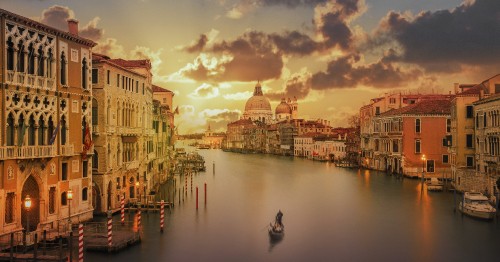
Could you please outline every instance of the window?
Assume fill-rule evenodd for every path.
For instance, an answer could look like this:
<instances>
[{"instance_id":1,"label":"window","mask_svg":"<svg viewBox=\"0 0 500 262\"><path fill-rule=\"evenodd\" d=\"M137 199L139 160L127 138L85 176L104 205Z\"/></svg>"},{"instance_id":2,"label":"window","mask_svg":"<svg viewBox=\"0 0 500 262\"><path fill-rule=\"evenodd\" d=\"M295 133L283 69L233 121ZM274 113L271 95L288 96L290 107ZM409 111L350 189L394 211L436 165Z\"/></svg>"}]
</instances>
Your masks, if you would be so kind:
<instances>
[{"instance_id":1,"label":"window","mask_svg":"<svg viewBox=\"0 0 500 262\"><path fill-rule=\"evenodd\" d=\"M449 155L442 155L442 163L444 164L449 163Z\"/></svg>"},{"instance_id":2,"label":"window","mask_svg":"<svg viewBox=\"0 0 500 262\"><path fill-rule=\"evenodd\" d=\"M396 98L390 98L390 104L395 104L396 102Z\"/></svg>"},{"instance_id":3,"label":"window","mask_svg":"<svg viewBox=\"0 0 500 262\"><path fill-rule=\"evenodd\" d=\"M416 133L420 133L421 131L421 120L419 119L415 119L415 131Z\"/></svg>"},{"instance_id":4,"label":"window","mask_svg":"<svg viewBox=\"0 0 500 262\"><path fill-rule=\"evenodd\" d=\"M55 197L56 189L55 187L51 187L49 190L49 214L51 214L55 213Z\"/></svg>"},{"instance_id":5,"label":"window","mask_svg":"<svg viewBox=\"0 0 500 262\"><path fill-rule=\"evenodd\" d=\"M14 70L14 44L12 40L12 37L9 37L7 41L7 70Z\"/></svg>"},{"instance_id":6,"label":"window","mask_svg":"<svg viewBox=\"0 0 500 262\"><path fill-rule=\"evenodd\" d=\"M496 94L500 93L500 84L495 84L495 94Z\"/></svg>"},{"instance_id":7,"label":"window","mask_svg":"<svg viewBox=\"0 0 500 262\"><path fill-rule=\"evenodd\" d=\"M120 81L120 74L117 74L117 82L116 83L117 87L119 87Z\"/></svg>"},{"instance_id":8,"label":"window","mask_svg":"<svg viewBox=\"0 0 500 262\"><path fill-rule=\"evenodd\" d=\"M82 201L87 201L88 199L88 188L83 188L82 193Z\"/></svg>"},{"instance_id":9,"label":"window","mask_svg":"<svg viewBox=\"0 0 500 262\"><path fill-rule=\"evenodd\" d=\"M14 221L14 206L15 196L15 192L9 192L11 193L7 193L6 199L5 210L5 222L6 224L15 222Z\"/></svg>"},{"instance_id":10,"label":"window","mask_svg":"<svg viewBox=\"0 0 500 262\"><path fill-rule=\"evenodd\" d=\"M64 181L68 179L68 164L66 163L62 163L61 172L61 180Z\"/></svg>"},{"instance_id":11,"label":"window","mask_svg":"<svg viewBox=\"0 0 500 262\"><path fill-rule=\"evenodd\" d=\"M415 140L415 153L421 153L421 141L422 140L419 139Z\"/></svg>"},{"instance_id":12,"label":"window","mask_svg":"<svg viewBox=\"0 0 500 262\"><path fill-rule=\"evenodd\" d=\"M67 85L66 76L66 59L64 51L61 53L60 64L60 81L61 85Z\"/></svg>"},{"instance_id":13,"label":"window","mask_svg":"<svg viewBox=\"0 0 500 262\"><path fill-rule=\"evenodd\" d=\"M380 107L376 107L375 114L375 115L379 115L380 113Z\"/></svg>"},{"instance_id":14,"label":"window","mask_svg":"<svg viewBox=\"0 0 500 262\"><path fill-rule=\"evenodd\" d=\"M393 140L393 152L399 152L398 145L398 141L397 140Z\"/></svg>"},{"instance_id":15,"label":"window","mask_svg":"<svg viewBox=\"0 0 500 262\"><path fill-rule=\"evenodd\" d=\"M110 70L107 70L107 83L109 86L110 82Z\"/></svg>"},{"instance_id":16,"label":"window","mask_svg":"<svg viewBox=\"0 0 500 262\"><path fill-rule=\"evenodd\" d=\"M67 192L63 192L61 195L61 204L62 206L66 206L67 204Z\"/></svg>"},{"instance_id":17,"label":"window","mask_svg":"<svg viewBox=\"0 0 500 262\"><path fill-rule=\"evenodd\" d=\"M426 162L426 166L427 168L426 172L433 173L434 171L434 160L427 160Z\"/></svg>"},{"instance_id":18,"label":"window","mask_svg":"<svg viewBox=\"0 0 500 262\"><path fill-rule=\"evenodd\" d=\"M449 133L451 132L451 119L447 119L446 126L446 132Z\"/></svg>"},{"instance_id":19,"label":"window","mask_svg":"<svg viewBox=\"0 0 500 262\"><path fill-rule=\"evenodd\" d=\"M87 60L85 57L82 62L82 70L81 74L82 78L82 88L84 89L88 89L88 69Z\"/></svg>"},{"instance_id":20,"label":"window","mask_svg":"<svg viewBox=\"0 0 500 262\"><path fill-rule=\"evenodd\" d=\"M83 161L82 168L82 177L88 177L88 161L84 160L86 161Z\"/></svg>"},{"instance_id":21,"label":"window","mask_svg":"<svg viewBox=\"0 0 500 262\"><path fill-rule=\"evenodd\" d=\"M483 127L487 127L487 115L485 112L483 115Z\"/></svg>"},{"instance_id":22,"label":"window","mask_svg":"<svg viewBox=\"0 0 500 262\"><path fill-rule=\"evenodd\" d=\"M92 82L93 84L97 84L98 82L98 69L92 69Z\"/></svg>"},{"instance_id":23,"label":"window","mask_svg":"<svg viewBox=\"0 0 500 262\"><path fill-rule=\"evenodd\" d=\"M467 107L466 105L466 117L469 118L473 118L473 107L472 105L468 105Z\"/></svg>"},{"instance_id":24,"label":"window","mask_svg":"<svg viewBox=\"0 0 500 262\"><path fill-rule=\"evenodd\" d=\"M473 148L473 135L471 134L466 134L466 147L469 148Z\"/></svg>"},{"instance_id":25,"label":"window","mask_svg":"<svg viewBox=\"0 0 500 262\"><path fill-rule=\"evenodd\" d=\"M466 156L466 166L469 167L473 167L474 165L474 156Z\"/></svg>"}]
</instances>

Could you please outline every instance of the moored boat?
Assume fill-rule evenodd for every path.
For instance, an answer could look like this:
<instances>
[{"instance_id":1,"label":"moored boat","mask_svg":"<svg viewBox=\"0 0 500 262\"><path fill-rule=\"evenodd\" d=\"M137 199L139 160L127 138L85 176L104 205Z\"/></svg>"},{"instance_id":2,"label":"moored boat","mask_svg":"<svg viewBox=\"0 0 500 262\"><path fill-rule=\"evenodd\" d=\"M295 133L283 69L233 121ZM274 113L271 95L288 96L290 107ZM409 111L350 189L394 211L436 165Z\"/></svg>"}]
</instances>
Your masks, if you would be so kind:
<instances>
[{"instance_id":1,"label":"moored boat","mask_svg":"<svg viewBox=\"0 0 500 262\"><path fill-rule=\"evenodd\" d=\"M463 213L472 217L484 219L493 219L496 213L496 209L490 204L487 197L480 193L476 192L465 192L462 200L459 204L459 210Z\"/></svg>"},{"instance_id":2,"label":"moored boat","mask_svg":"<svg viewBox=\"0 0 500 262\"><path fill-rule=\"evenodd\" d=\"M431 178L430 180L426 181L427 190L430 191L442 191L444 186L444 183L436 178Z\"/></svg>"},{"instance_id":3,"label":"moored boat","mask_svg":"<svg viewBox=\"0 0 500 262\"><path fill-rule=\"evenodd\" d=\"M270 238L274 240L280 239L283 238L284 234L284 226L277 223L273 223L275 224L270 224L269 230L268 230Z\"/></svg>"}]
</instances>

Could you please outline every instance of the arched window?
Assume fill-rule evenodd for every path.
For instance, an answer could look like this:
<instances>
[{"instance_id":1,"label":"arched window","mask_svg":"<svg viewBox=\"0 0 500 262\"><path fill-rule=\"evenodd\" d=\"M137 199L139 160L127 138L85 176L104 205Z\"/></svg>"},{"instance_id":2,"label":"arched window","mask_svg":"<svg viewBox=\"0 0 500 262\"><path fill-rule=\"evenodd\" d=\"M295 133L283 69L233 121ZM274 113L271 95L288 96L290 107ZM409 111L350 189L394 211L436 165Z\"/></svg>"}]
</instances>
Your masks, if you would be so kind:
<instances>
[{"instance_id":1,"label":"arched window","mask_svg":"<svg viewBox=\"0 0 500 262\"><path fill-rule=\"evenodd\" d=\"M82 62L82 87L83 89L87 89L88 77L88 69L87 60L85 57Z\"/></svg>"},{"instance_id":2,"label":"arched window","mask_svg":"<svg viewBox=\"0 0 500 262\"><path fill-rule=\"evenodd\" d=\"M67 140L67 128L66 117L64 116L62 116L61 120L60 133L61 141L61 145L65 145Z\"/></svg>"},{"instance_id":3,"label":"arched window","mask_svg":"<svg viewBox=\"0 0 500 262\"><path fill-rule=\"evenodd\" d=\"M67 192L63 192L61 195L61 204L62 206L66 206L67 204Z\"/></svg>"},{"instance_id":4,"label":"arched window","mask_svg":"<svg viewBox=\"0 0 500 262\"><path fill-rule=\"evenodd\" d=\"M11 37L9 37L7 41L7 70L14 70L14 44Z\"/></svg>"},{"instance_id":5,"label":"arched window","mask_svg":"<svg viewBox=\"0 0 500 262\"><path fill-rule=\"evenodd\" d=\"M8 123L7 130L7 146L13 146L14 144L14 139L15 129L14 118L12 113L9 113L7 120L7 125Z\"/></svg>"},{"instance_id":6,"label":"arched window","mask_svg":"<svg viewBox=\"0 0 500 262\"><path fill-rule=\"evenodd\" d=\"M54 130L54 124L52 118L53 117L49 117L47 128L47 141L49 141L49 144L53 144L54 142L55 141L51 141Z\"/></svg>"},{"instance_id":7,"label":"arched window","mask_svg":"<svg viewBox=\"0 0 500 262\"><path fill-rule=\"evenodd\" d=\"M20 40L18 46L18 52L17 67L17 71L19 72L23 72L25 71L24 66L25 68L25 60L24 62L25 57L24 48L24 44L22 40Z\"/></svg>"},{"instance_id":8,"label":"arched window","mask_svg":"<svg viewBox=\"0 0 500 262\"><path fill-rule=\"evenodd\" d=\"M48 78L51 78L52 76L52 68L53 56L52 49L48 49L46 63L46 68L47 68L45 76Z\"/></svg>"},{"instance_id":9,"label":"arched window","mask_svg":"<svg viewBox=\"0 0 500 262\"><path fill-rule=\"evenodd\" d=\"M60 80L61 85L65 85L67 84L66 73L66 68L67 64L66 63L66 59L64 51L61 53L60 64Z\"/></svg>"},{"instance_id":10,"label":"arched window","mask_svg":"<svg viewBox=\"0 0 500 262\"><path fill-rule=\"evenodd\" d=\"M46 127L45 126L44 119L43 115L41 116L40 117L38 123L38 145L44 145L46 144L45 135L44 137Z\"/></svg>"},{"instance_id":11,"label":"arched window","mask_svg":"<svg viewBox=\"0 0 500 262\"><path fill-rule=\"evenodd\" d=\"M94 150L94 153L92 157L92 168L94 169L98 169L98 154L96 150Z\"/></svg>"},{"instance_id":12,"label":"arched window","mask_svg":"<svg viewBox=\"0 0 500 262\"><path fill-rule=\"evenodd\" d=\"M38 52L38 58L37 65L38 63L37 75L40 76L44 76L44 70L45 72L44 63L44 55L42 46L40 46Z\"/></svg>"},{"instance_id":13,"label":"arched window","mask_svg":"<svg viewBox=\"0 0 500 262\"><path fill-rule=\"evenodd\" d=\"M98 125L98 103L96 99L92 99L92 125Z\"/></svg>"},{"instance_id":14,"label":"arched window","mask_svg":"<svg viewBox=\"0 0 500 262\"><path fill-rule=\"evenodd\" d=\"M82 201L87 201L88 199L88 187L87 189L86 187L82 189Z\"/></svg>"},{"instance_id":15,"label":"arched window","mask_svg":"<svg viewBox=\"0 0 500 262\"><path fill-rule=\"evenodd\" d=\"M28 136L28 145L32 146L35 145L35 133L36 131L35 126L35 122L34 117L32 114L29 119Z\"/></svg>"},{"instance_id":16,"label":"arched window","mask_svg":"<svg viewBox=\"0 0 500 262\"><path fill-rule=\"evenodd\" d=\"M28 74L35 74L35 52L34 48L33 43L31 43L28 48Z\"/></svg>"},{"instance_id":17,"label":"arched window","mask_svg":"<svg viewBox=\"0 0 500 262\"><path fill-rule=\"evenodd\" d=\"M26 129L26 127L24 121L24 116L21 114L18 121L18 142L18 146L22 146L24 141L24 137Z\"/></svg>"}]
</instances>

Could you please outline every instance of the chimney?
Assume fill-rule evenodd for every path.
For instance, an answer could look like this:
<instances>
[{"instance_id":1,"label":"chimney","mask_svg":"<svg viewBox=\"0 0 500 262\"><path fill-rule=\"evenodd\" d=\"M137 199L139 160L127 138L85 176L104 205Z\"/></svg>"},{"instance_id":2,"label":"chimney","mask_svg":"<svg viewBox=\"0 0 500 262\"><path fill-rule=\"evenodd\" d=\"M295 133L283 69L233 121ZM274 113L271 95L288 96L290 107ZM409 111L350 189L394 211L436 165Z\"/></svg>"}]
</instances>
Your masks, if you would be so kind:
<instances>
[{"instance_id":1,"label":"chimney","mask_svg":"<svg viewBox=\"0 0 500 262\"><path fill-rule=\"evenodd\" d=\"M68 19L67 21L68 25L68 29L69 33L73 34L74 35L78 35L78 20L74 19Z\"/></svg>"},{"instance_id":2,"label":"chimney","mask_svg":"<svg viewBox=\"0 0 500 262\"><path fill-rule=\"evenodd\" d=\"M484 90L482 89L480 89L479 99L483 99L484 97Z\"/></svg>"},{"instance_id":3,"label":"chimney","mask_svg":"<svg viewBox=\"0 0 500 262\"><path fill-rule=\"evenodd\" d=\"M454 83L454 90L455 94L458 94L459 83Z\"/></svg>"}]
</instances>

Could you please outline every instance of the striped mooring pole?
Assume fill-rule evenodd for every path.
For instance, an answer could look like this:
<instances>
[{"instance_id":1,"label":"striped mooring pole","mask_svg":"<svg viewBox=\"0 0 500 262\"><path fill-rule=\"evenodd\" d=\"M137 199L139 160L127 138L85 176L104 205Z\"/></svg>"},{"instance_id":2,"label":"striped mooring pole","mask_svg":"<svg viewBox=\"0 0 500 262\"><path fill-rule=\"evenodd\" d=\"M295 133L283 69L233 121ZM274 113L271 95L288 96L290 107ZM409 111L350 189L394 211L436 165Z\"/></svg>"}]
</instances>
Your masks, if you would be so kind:
<instances>
[{"instance_id":1,"label":"striped mooring pole","mask_svg":"<svg viewBox=\"0 0 500 262\"><path fill-rule=\"evenodd\" d=\"M138 212L137 223L138 228L142 227L141 226L141 207L139 204L138 208Z\"/></svg>"},{"instance_id":2,"label":"striped mooring pole","mask_svg":"<svg viewBox=\"0 0 500 262\"><path fill-rule=\"evenodd\" d=\"M84 244L83 240L84 234L84 229L83 224L80 223L78 228L79 236L78 235L79 256L78 260L79 262L83 262L83 258Z\"/></svg>"},{"instance_id":3,"label":"striped mooring pole","mask_svg":"<svg viewBox=\"0 0 500 262\"><path fill-rule=\"evenodd\" d=\"M188 183L187 178L187 174L185 174L185 191L187 195Z\"/></svg>"},{"instance_id":4,"label":"striped mooring pole","mask_svg":"<svg viewBox=\"0 0 500 262\"><path fill-rule=\"evenodd\" d=\"M121 211L121 224L124 225L125 219L124 201L124 196L121 196L121 207L120 205Z\"/></svg>"},{"instance_id":5,"label":"striped mooring pole","mask_svg":"<svg viewBox=\"0 0 500 262\"><path fill-rule=\"evenodd\" d=\"M191 173L190 177L191 175L191 193L193 190L193 174Z\"/></svg>"},{"instance_id":6,"label":"striped mooring pole","mask_svg":"<svg viewBox=\"0 0 500 262\"><path fill-rule=\"evenodd\" d=\"M164 230L164 202L165 201L161 200L160 207L160 232L163 232Z\"/></svg>"},{"instance_id":7,"label":"striped mooring pole","mask_svg":"<svg viewBox=\"0 0 500 262\"><path fill-rule=\"evenodd\" d=\"M111 211L108 211L108 220L107 224L108 234L108 247L111 247L112 245L112 215Z\"/></svg>"}]
</instances>

